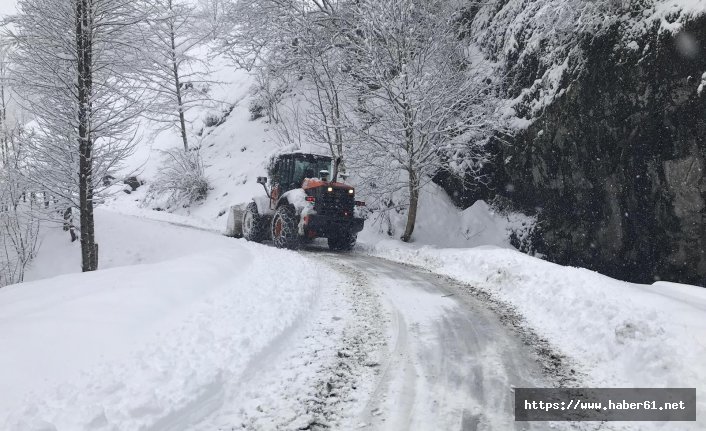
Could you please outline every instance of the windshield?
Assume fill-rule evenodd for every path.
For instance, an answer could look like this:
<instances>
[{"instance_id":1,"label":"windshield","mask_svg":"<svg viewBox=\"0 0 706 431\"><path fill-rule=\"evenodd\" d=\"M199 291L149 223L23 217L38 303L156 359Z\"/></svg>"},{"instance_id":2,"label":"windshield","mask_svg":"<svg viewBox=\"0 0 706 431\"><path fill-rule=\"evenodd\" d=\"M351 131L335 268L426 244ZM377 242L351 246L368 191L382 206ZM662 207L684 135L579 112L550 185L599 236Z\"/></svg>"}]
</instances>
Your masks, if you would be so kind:
<instances>
[{"instance_id":1,"label":"windshield","mask_svg":"<svg viewBox=\"0 0 706 431\"><path fill-rule=\"evenodd\" d=\"M294 175L293 180L298 184L302 182L306 178L320 178L320 171L325 170L329 172L328 178L331 179L331 161L327 159L311 160L306 160L296 159L295 164Z\"/></svg>"}]
</instances>

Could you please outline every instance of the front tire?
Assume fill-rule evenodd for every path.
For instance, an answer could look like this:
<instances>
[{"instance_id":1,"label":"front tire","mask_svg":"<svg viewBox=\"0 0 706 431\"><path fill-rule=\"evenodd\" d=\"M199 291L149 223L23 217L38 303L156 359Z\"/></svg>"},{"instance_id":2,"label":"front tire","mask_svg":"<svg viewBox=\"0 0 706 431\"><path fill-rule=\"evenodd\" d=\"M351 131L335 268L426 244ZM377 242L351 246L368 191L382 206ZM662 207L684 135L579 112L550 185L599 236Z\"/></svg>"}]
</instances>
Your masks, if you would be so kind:
<instances>
[{"instance_id":1,"label":"front tire","mask_svg":"<svg viewBox=\"0 0 706 431\"><path fill-rule=\"evenodd\" d=\"M337 236L328 238L328 245L330 250L335 251L351 251L354 247L356 243L357 239L357 235L353 233L342 233Z\"/></svg>"},{"instance_id":2,"label":"front tire","mask_svg":"<svg viewBox=\"0 0 706 431\"><path fill-rule=\"evenodd\" d=\"M256 202L250 202L247 206L243 214L242 223L242 230L243 236L246 240L254 242L261 242L265 239L266 229L264 218L259 214Z\"/></svg>"},{"instance_id":3,"label":"front tire","mask_svg":"<svg viewBox=\"0 0 706 431\"><path fill-rule=\"evenodd\" d=\"M284 248L292 250L296 250L300 248L301 242L298 232L298 227L299 221L295 209L290 205L281 205L276 211L273 218L271 228L273 244L278 248Z\"/></svg>"}]
</instances>

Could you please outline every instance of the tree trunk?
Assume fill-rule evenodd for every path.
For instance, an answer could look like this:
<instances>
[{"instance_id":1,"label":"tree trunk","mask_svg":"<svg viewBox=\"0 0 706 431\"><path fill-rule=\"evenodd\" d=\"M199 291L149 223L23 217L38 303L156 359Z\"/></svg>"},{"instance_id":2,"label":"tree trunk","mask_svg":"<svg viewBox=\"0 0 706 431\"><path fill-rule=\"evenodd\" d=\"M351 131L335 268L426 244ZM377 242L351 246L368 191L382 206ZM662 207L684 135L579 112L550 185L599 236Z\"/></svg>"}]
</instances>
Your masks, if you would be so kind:
<instances>
[{"instance_id":1,"label":"tree trunk","mask_svg":"<svg viewBox=\"0 0 706 431\"><path fill-rule=\"evenodd\" d=\"M169 25L171 48L171 58L175 87L180 125L180 130L185 152L189 151L188 143L185 120L181 82L176 52L176 39L173 21L169 21ZM168 6L171 13L174 13L172 1L170 0Z\"/></svg>"},{"instance_id":2,"label":"tree trunk","mask_svg":"<svg viewBox=\"0 0 706 431\"><path fill-rule=\"evenodd\" d=\"M404 235L400 239L405 242L410 242L415 227L420 193L419 188L419 180L416 174L417 173L410 169L409 176L409 191L410 195L407 222Z\"/></svg>"},{"instance_id":3,"label":"tree trunk","mask_svg":"<svg viewBox=\"0 0 706 431\"><path fill-rule=\"evenodd\" d=\"M0 112L0 128L2 135L0 138L0 164L7 167L9 163L9 153L7 120L6 109L5 86L4 82L0 84L0 103L2 103L2 108ZM5 76L4 69L1 75ZM0 67L4 68L4 65Z\"/></svg>"},{"instance_id":4,"label":"tree trunk","mask_svg":"<svg viewBox=\"0 0 706 431\"><path fill-rule=\"evenodd\" d=\"M335 140L337 151L338 152L337 157L341 157L341 163L339 169L340 172L345 173L347 172L344 155L343 138L342 123L340 105L338 91L334 84L332 82L332 86L334 105L333 104L335 120L334 124L336 128L335 131Z\"/></svg>"},{"instance_id":5,"label":"tree trunk","mask_svg":"<svg viewBox=\"0 0 706 431\"><path fill-rule=\"evenodd\" d=\"M93 188L93 161L92 157L93 143L91 133L91 125L92 69L92 26L93 0L76 0L76 44L78 56L77 66L78 70L78 108L79 172L79 188L80 230L82 257L82 270L86 272L96 270L98 266L97 253L97 246L95 242Z\"/></svg>"},{"instance_id":6,"label":"tree trunk","mask_svg":"<svg viewBox=\"0 0 706 431\"><path fill-rule=\"evenodd\" d=\"M403 103L405 139L406 152L409 159L407 168L409 179L408 185L410 197L407 222L404 235L400 239L405 242L410 242L415 227L419 197L419 185L420 181L418 173L415 169L415 160L416 156L415 149L415 143L414 122L411 108L407 101L406 93L403 93L402 98ZM405 86L409 89L409 84L405 77Z\"/></svg>"}]
</instances>

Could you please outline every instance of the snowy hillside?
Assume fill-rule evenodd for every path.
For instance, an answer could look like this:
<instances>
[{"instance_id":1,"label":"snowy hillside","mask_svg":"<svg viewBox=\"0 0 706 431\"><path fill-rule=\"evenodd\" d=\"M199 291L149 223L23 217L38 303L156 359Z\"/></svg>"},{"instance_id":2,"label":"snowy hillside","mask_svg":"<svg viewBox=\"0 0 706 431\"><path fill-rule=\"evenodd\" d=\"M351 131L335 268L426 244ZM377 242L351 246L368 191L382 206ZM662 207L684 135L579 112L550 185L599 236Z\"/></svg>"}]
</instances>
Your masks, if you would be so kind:
<instances>
[{"instance_id":1,"label":"snowy hillside","mask_svg":"<svg viewBox=\"0 0 706 431\"><path fill-rule=\"evenodd\" d=\"M526 128L549 106L565 93L577 75L581 73L586 61L581 44L582 37L602 36L618 28L620 32L620 45L647 56L651 47L647 39L651 30L656 26L659 33L679 34L688 21L706 13L706 4L699 0L602 1L590 2L571 0L537 0L531 1L511 0L470 7L474 14L473 40L477 47L493 63L490 74L505 73L511 82L506 90L509 97L508 108L518 117L511 124L518 128Z\"/></svg>"},{"instance_id":2,"label":"snowy hillside","mask_svg":"<svg viewBox=\"0 0 706 431\"><path fill-rule=\"evenodd\" d=\"M251 121L249 109L254 78L243 71L234 71L223 64L216 75L222 84L217 90L224 106L235 105L226 116L222 111L205 109L194 112L191 127L195 134L203 130L203 135L198 137L198 147L206 165L207 176L211 185L207 199L187 208L176 208L164 212L161 203L146 199L151 181L160 168L163 158L160 151L178 146L180 139L176 131L144 131L145 136L156 135L151 145L145 145L133 156L124 173L136 172L145 185L129 194L120 191L126 186L118 185L112 198L108 200L106 207L117 212L186 224L219 232L225 232L227 211L231 206L249 202L254 196L264 196L264 190L256 181L257 177L267 175L267 164L271 155L290 148L282 144L276 131L277 125L270 124L261 119ZM533 220L520 214L500 215L483 202L463 211L457 208L442 189L431 183L424 187L419 223L415 242L450 247L468 247L490 244L510 248L509 236L512 231L523 232L532 225ZM387 215L372 214L360 239L374 241L390 232L396 237L404 228L406 213L393 212ZM224 114L223 123L215 127L203 127L205 118ZM322 149L312 145L300 150L318 152Z\"/></svg>"}]
</instances>

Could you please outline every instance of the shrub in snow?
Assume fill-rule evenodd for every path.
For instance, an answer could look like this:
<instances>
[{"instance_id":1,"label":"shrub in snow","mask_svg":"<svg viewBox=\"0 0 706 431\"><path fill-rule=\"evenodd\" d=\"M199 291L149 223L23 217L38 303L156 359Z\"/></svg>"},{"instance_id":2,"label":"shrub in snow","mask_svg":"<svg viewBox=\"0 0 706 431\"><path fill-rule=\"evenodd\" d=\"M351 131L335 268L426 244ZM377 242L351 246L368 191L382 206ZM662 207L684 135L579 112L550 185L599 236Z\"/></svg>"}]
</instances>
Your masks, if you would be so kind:
<instances>
[{"instance_id":1,"label":"shrub in snow","mask_svg":"<svg viewBox=\"0 0 706 431\"><path fill-rule=\"evenodd\" d=\"M221 117L217 115L213 114L209 114L205 117L204 122L204 126L207 127L214 127L218 125L221 121Z\"/></svg>"},{"instance_id":2,"label":"shrub in snow","mask_svg":"<svg viewBox=\"0 0 706 431\"><path fill-rule=\"evenodd\" d=\"M38 248L38 236L40 224L33 207L35 203L29 198L24 201L18 201L8 206L3 201L0 211L0 287L11 284L23 282L27 266L35 256Z\"/></svg>"},{"instance_id":3,"label":"shrub in snow","mask_svg":"<svg viewBox=\"0 0 706 431\"><path fill-rule=\"evenodd\" d=\"M137 178L138 177L132 176L127 178L123 181L123 183L131 188L131 191L135 191L144 183Z\"/></svg>"},{"instance_id":4,"label":"shrub in snow","mask_svg":"<svg viewBox=\"0 0 706 431\"><path fill-rule=\"evenodd\" d=\"M219 114L214 114L212 113L207 115L204 119L204 125L206 128L210 128L219 126L225 123L225 122L232 112L236 105L230 105Z\"/></svg>"},{"instance_id":5,"label":"shrub in snow","mask_svg":"<svg viewBox=\"0 0 706 431\"><path fill-rule=\"evenodd\" d=\"M16 152L11 155L13 161L0 161L0 287L11 284L19 283L23 281L26 268L36 254L38 246L38 236L40 224L38 214L41 204L36 194L30 191L27 183L21 175L20 153ZM9 157L9 148L1 148L6 151Z\"/></svg>"},{"instance_id":6,"label":"shrub in snow","mask_svg":"<svg viewBox=\"0 0 706 431\"><path fill-rule=\"evenodd\" d=\"M49 205L47 193L38 193L27 178L29 173L27 167L29 160L22 138L26 131L19 123L15 123L17 116L16 108L5 95L10 93L4 83L7 77L0 66L0 287L11 284L19 283L24 280L25 270L35 256L39 246L38 237L40 225L40 214L42 207ZM4 61L4 53L0 51L0 62Z\"/></svg>"},{"instance_id":7,"label":"shrub in snow","mask_svg":"<svg viewBox=\"0 0 706 431\"><path fill-rule=\"evenodd\" d=\"M288 84L282 77L274 75L270 70L259 70L256 76L257 82L251 89L252 97L249 108L251 116L251 120L256 120L260 118L267 117L267 123L278 123L281 119L279 114L278 107L288 90Z\"/></svg>"},{"instance_id":8,"label":"shrub in snow","mask_svg":"<svg viewBox=\"0 0 706 431\"><path fill-rule=\"evenodd\" d=\"M250 104L249 108L250 116L250 120L253 121L265 117L265 106L259 102L262 101L255 99L253 99Z\"/></svg>"},{"instance_id":9,"label":"shrub in snow","mask_svg":"<svg viewBox=\"0 0 706 431\"><path fill-rule=\"evenodd\" d=\"M161 152L164 158L163 165L150 187L147 197L147 201L162 202L168 208L188 207L194 203L205 199L209 189L209 182L205 175L205 168L198 149L193 149L187 152L182 149L172 149Z\"/></svg>"}]
</instances>

